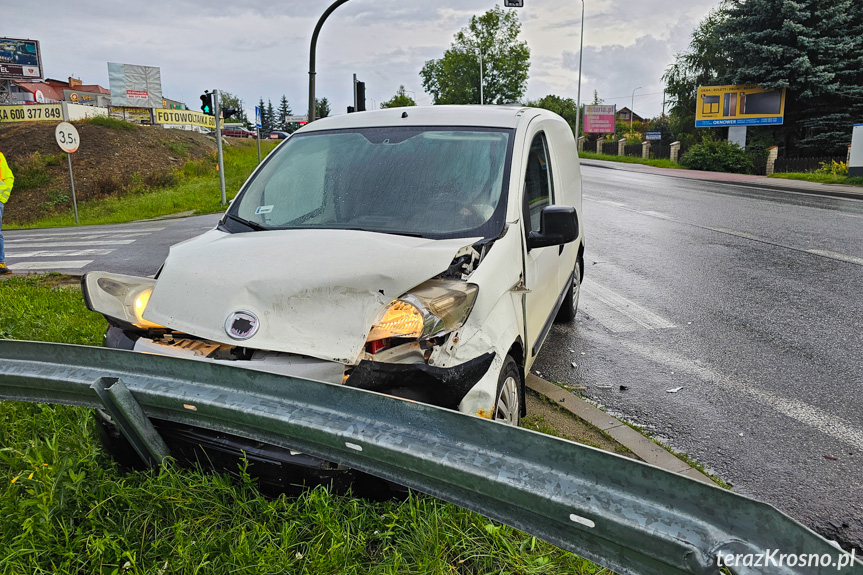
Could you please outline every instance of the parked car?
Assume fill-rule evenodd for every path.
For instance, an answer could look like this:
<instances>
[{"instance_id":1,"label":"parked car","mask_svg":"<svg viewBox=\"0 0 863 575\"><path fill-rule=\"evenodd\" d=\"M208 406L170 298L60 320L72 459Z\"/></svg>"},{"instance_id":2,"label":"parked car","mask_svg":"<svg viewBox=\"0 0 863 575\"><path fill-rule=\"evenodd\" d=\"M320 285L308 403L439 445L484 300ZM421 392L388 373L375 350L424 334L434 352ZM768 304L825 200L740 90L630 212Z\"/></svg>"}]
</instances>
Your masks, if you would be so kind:
<instances>
[{"instance_id":1,"label":"parked car","mask_svg":"<svg viewBox=\"0 0 863 575\"><path fill-rule=\"evenodd\" d=\"M242 126L236 125L233 126L229 125L225 125L221 131L223 136L253 138L257 137L255 132L249 130Z\"/></svg>"},{"instance_id":2,"label":"parked car","mask_svg":"<svg viewBox=\"0 0 863 575\"><path fill-rule=\"evenodd\" d=\"M555 319L566 322L575 318L584 266L581 179L572 129L562 118L546 110L520 107L449 106L375 111L321 119L298 131L266 158L245 184L215 229L173 247L156 279L97 272L86 273L82 281L89 309L102 313L110 324L104 340L111 347L227 364L365 389L518 425L525 412L524 381ZM177 442L189 441L227 452L250 448L236 438L226 438L205 430L181 431L168 422L156 422L159 432ZM282 451L272 457L287 466L325 469L324 462Z\"/></svg>"},{"instance_id":3,"label":"parked car","mask_svg":"<svg viewBox=\"0 0 863 575\"><path fill-rule=\"evenodd\" d=\"M273 131L268 134L268 139L284 139L289 137L291 135L287 132L283 131Z\"/></svg>"}]
</instances>

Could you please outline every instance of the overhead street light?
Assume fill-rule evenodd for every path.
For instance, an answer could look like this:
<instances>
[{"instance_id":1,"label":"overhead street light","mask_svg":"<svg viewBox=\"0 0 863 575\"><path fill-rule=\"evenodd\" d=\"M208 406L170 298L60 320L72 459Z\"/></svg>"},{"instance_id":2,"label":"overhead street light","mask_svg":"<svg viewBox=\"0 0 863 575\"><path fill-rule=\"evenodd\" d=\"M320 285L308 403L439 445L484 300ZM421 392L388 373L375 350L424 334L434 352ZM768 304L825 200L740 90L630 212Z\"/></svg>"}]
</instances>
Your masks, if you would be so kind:
<instances>
[{"instance_id":1,"label":"overhead street light","mask_svg":"<svg viewBox=\"0 0 863 575\"><path fill-rule=\"evenodd\" d=\"M349 0L337 0L328 7L319 20L316 26L311 40L310 53L309 76L309 97L308 122L314 122L316 115L315 80L316 73L315 66L316 46L318 37L323 24L332 12L340 6Z\"/></svg>"},{"instance_id":2,"label":"overhead street light","mask_svg":"<svg viewBox=\"0 0 863 575\"><path fill-rule=\"evenodd\" d=\"M582 2L581 31L580 34L579 63L578 83L577 102L577 108L575 132L576 141L579 137L581 110L581 103L580 98L582 74L583 41L584 31L584 13L585 5L584 0L581 0Z\"/></svg>"},{"instance_id":3,"label":"overhead street light","mask_svg":"<svg viewBox=\"0 0 863 575\"><path fill-rule=\"evenodd\" d=\"M630 133L632 130L633 125L634 105L634 97L635 93L638 89L642 89L642 87L636 87L632 92L632 96L630 112Z\"/></svg>"}]
</instances>

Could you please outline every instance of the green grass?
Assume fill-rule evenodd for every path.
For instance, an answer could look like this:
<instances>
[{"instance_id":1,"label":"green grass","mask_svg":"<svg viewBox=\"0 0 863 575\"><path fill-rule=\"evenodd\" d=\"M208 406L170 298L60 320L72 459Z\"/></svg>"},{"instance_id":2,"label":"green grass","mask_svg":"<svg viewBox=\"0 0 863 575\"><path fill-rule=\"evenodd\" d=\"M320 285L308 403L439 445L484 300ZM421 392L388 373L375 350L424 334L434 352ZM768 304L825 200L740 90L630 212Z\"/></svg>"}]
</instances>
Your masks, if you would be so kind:
<instances>
[{"instance_id":1,"label":"green grass","mask_svg":"<svg viewBox=\"0 0 863 575\"><path fill-rule=\"evenodd\" d=\"M775 173L769 177L774 178L796 180L827 184L843 184L848 185L863 186L863 177L851 177L840 175L836 175L824 173Z\"/></svg>"},{"instance_id":2,"label":"green grass","mask_svg":"<svg viewBox=\"0 0 863 575\"><path fill-rule=\"evenodd\" d=\"M664 168L683 169L680 165L667 159L646 159L634 157L600 154L584 151L579 153L580 159L591 159L645 165Z\"/></svg>"},{"instance_id":3,"label":"green grass","mask_svg":"<svg viewBox=\"0 0 863 575\"><path fill-rule=\"evenodd\" d=\"M426 496L414 495L404 501L374 502L333 493L320 487L295 497L264 498L241 466L234 477L167 465L155 471L122 473L100 449L89 409L0 401L0 550L0 573L189 574L255 574L259 573L338 574L472 574L477 573L596 574L609 572L571 554L477 514ZM0 281L0 331L2 336L86 344L98 343L105 326L103 319L85 309L80 293L59 275L16 278Z\"/></svg>"},{"instance_id":4,"label":"green grass","mask_svg":"<svg viewBox=\"0 0 863 575\"><path fill-rule=\"evenodd\" d=\"M107 116L96 116L84 120L83 123L119 130L130 131L134 131L139 128L136 124L123 120Z\"/></svg>"},{"instance_id":5,"label":"green grass","mask_svg":"<svg viewBox=\"0 0 863 575\"><path fill-rule=\"evenodd\" d=\"M224 211L225 207L220 204L220 186L215 161L207 159L187 162L176 174L165 174L161 181L143 182L139 190L119 197L114 197L88 202L78 202L80 225L121 223L187 212L200 214ZM233 198L241 186L258 164L256 142L243 141L224 148L227 200ZM74 226L74 216L70 209L67 213L51 215L26 226L17 226L4 222L4 228L11 229ZM277 143L266 141L261 143L262 158L274 149ZM152 190L153 185L169 184L172 180L179 182L174 186Z\"/></svg>"}]
</instances>

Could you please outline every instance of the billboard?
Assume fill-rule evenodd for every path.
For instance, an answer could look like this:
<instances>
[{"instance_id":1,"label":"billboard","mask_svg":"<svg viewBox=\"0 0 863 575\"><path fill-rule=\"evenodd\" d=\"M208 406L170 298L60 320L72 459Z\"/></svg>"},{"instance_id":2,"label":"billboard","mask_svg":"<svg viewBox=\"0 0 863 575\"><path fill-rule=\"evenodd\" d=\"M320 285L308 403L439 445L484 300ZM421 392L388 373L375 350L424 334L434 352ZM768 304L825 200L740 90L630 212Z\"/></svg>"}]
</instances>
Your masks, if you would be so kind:
<instances>
[{"instance_id":1,"label":"billboard","mask_svg":"<svg viewBox=\"0 0 863 575\"><path fill-rule=\"evenodd\" d=\"M62 104L32 104L30 105L8 105L0 106L0 123L7 123L36 121L59 122L63 120Z\"/></svg>"},{"instance_id":2,"label":"billboard","mask_svg":"<svg viewBox=\"0 0 863 575\"><path fill-rule=\"evenodd\" d=\"M759 125L783 125L785 102L785 90L765 90L756 85L730 85L728 86L711 86L698 88L696 107L696 127L744 126Z\"/></svg>"},{"instance_id":3,"label":"billboard","mask_svg":"<svg viewBox=\"0 0 863 575\"><path fill-rule=\"evenodd\" d=\"M585 105L584 110L584 125L583 132L586 133L615 133L616 105Z\"/></svg>"},{"instance_id":4,"label":"billboard","mask_svg":"<svg viewBox=\"0 0 863 575\"><path fill-rule=\"evenodd\" d=\"M160 72L160 68L156 67L113 63L108 63L108 72L112 106L156 108L161 107L163 99Z\"/></svg>"},{"instance_id":5,"label":"billboard","mask_svg":"<svg viewBox=\"0 0 863 575\"><path fill-rule=\"evenodd\" d=\"M43 76L40 50L38 41L30 40L6 38L0 38L0 79L31 80L41 79Z\"/></svg>"},{"instance_id":6,"label":"billboard","mask_svg":"<svg viewBox=\"0 0 863 575\"><path fill-rule=\"evenodd\" d=\"M187 110L155 109L155 124L182 125L195 125L211 129L215 129L215 117L195 111Z\"/></svg>"}]
</instances>

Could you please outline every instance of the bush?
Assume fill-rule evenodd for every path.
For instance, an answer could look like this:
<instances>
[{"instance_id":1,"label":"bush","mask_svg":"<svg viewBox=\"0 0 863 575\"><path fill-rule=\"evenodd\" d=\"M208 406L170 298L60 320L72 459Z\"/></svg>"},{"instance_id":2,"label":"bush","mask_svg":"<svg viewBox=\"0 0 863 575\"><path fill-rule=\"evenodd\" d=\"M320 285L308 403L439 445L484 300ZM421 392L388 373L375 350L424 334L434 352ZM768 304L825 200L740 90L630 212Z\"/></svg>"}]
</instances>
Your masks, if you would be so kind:
<instances>
[{"instance_id":1,"label":"bush","mask_svg":"<svg viewBox=\"0 0 863 575\"><path fill-rule=\"evenodd\" d=\"M681 165L689 169L720 172L725 172L746 174L751 172L753 168L753 160L744 149L735 144L731 144L723 140L711 140L705 139L700 143L693 146L684 154L680 161Z\"/></svg>"},{"instance_id":2,"label":"bush","mask_svg":"<svg viewBox=\"0 0 863 575\"><path fill-rule=\"evenodd\" d=\"M848 176L848 164L841 162L837 162L831 159L831 163L820 162L820 167L814 172L818 174L825 174L835 176Z\"/></svg>"}]
</instances>

